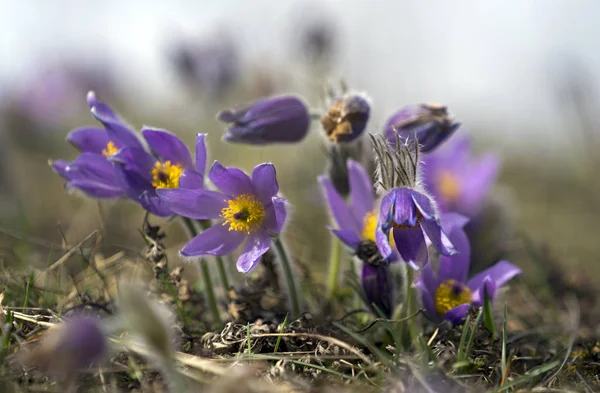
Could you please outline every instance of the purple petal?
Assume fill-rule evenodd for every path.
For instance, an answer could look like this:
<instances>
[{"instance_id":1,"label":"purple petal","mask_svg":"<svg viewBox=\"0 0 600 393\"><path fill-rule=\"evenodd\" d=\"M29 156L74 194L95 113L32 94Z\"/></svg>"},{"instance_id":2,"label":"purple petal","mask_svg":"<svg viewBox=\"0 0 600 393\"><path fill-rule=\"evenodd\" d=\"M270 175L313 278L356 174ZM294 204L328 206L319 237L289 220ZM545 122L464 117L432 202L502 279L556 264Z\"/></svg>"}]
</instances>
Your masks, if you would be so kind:
<instances>
[{"instance_id":1,"label":"purple petal","mask_svg":"<svg viewBox=\"0 0 600 393\"><path fill-rule=\"evenodd\" d=\"M246 237L245 232L235 231L229 231L228 227L216 221L212 226L201 233L188 242L180 252L181 256L188 257L203 255L215 255L220 256L228 254L234 251L243 241Z\"/></svg>"},{"instance_id":2,"label":"purple petal","mask_svg":"<svg viewBox=\"0 0 600 393\"><path fill-rule=\"evenodd\" d=\"M395 293L395 288L388 265L384 265L376 267L367 264L363 264L361 279L361 283L368 305L383 313L386 317L390 317L393 311L394 306L393 301Z\"/></svg>"},{"instance_id":3,"label":"purple petal","mask_svg":"<svg viewBox=\"0 0 600 393\"><path fill-rule=\"evenodd\" d=\"M376 243L379 251L382 256L387 259L393 255L393 250L389 243L389 233L384 232L378 224L375 235L376 239Z\"/></svg>"},{"instance_id":4,"label":"purple petal","mask_svg":"<svg viewBox=\"0 0 600 393\"><path fill-rule=\"evenodd\" d=\"M119 119L115 115L104 103L95 105L91 108L91 112L97 120L101 122L105 127L111 141L115 142L119 147L123 147L127 146L142 149L143 147L140 141L135 133Z\"/></svg>"},{"instance_id":5,"label":"purple petal","mask_svg":"<svg viewBox=\"0 0 600 393\"><path fill-rule=\"evenodd\" d=\"M457 217L465 217L452 213L445 213L442 217L442 227L448 234L449 239L456 249L458 253L452 256L447 256L441 255L439 262L438 275L441 282L452 279L462 283L466 282L471 260L469 239L462 228L464 220L461 220ZM453 222L452 217L446 217L451 214L458 220Z\"/></svg>"},{"instance_id":6,"label":"purple petal","mask_svg":"<svg viewBox=\"0 0 600 393\"><path fill-rule=\"evenodd\" d=\"M68 167L73 163L63 160L55 160L50 162L50 163L52 170L60 176L67 180L71 180L72 176L68 173Z\"/></svg>"},{"instance_id":7,"label":"purple petal","mask_svg":"<svg viewBox=\"0 0 600 393\"><path fill-rule=\"evenodd\" d=\"M358 221L364 220L365 215L369 212L373 210L374 206L373 187L371 179L364 168L357 162L351 159L347 161L349 183L351 192L351 207L355 216Z\"/></svg>"},{"instance_id":8,"label":"purple petal","mask_svg":"<svg viewBox=\"0 0 600 393\"><path fill-rule=\"evenodd\" d=\"M186 145L175 135L165 130L158 129L144 128L142 134L147 142L151 150L159 156L164 161L169 161L173 164L181 164L184 168L189 169L193 168L192 159L189 151Z\"/></svg>"},{"instance_id":9,"label":"purple petal","mask_svg":"<svg viewBox=\"0 0 600 393\"><path fill-rule=\"evenodd\" d=\"M417 137L421 146L421 153L428 153L434 150L439 146L446 140L460 127L460 123L456 123L448 128L443 129L443 130L431 127L428 131L430 132L425 131L423 134L416 130Z\"/></svg>"},{"instance_id":10,"label":"purple petal","mask_svg":"<svg viewBox=\"0 0 600 393\"><path fill-rule=\"evenodd\" d=\"M110 139L105 129L97 127L81 127L70 132L67 136L66 140L82 152L88 152L101 154L102 152L107 146L110 141Z\"/></svg>"},{"instance_id":11,"label":"purple petal","mask_svg":"<svg viewBox=\"0 0 600 393\"><path fill-rule=\"evenodd\" d=\"M432 220L435 216L435 211L433 203L431 199L427 196L411 189L411 196L414 203L419 211L423 216L427 220Z\"/></svg>"},{"instance_id":12,"label":"purple petal","mask_svg":"<svg viewBox=\"0 0 600 393\"><path fill-rule=\"evenodd\" d=\"M447 236L442 230L440 226L436 221L424 219L421 223L421 227L426 234L428 238L434 246L438 252L439 252L443 255L451 256L457 253L456 249Z\"/></svg>"},{"instance_id":13,"label":"purple petal","mask_svg":"<svg viewBox=\"0 0 600 393\"><path fill-rule=\"evenodd\" d=\"M466 284L473 290L477 290L482 284L485 278L489 276L498 289L517 275L522 274L522 270L508 261L502 260L491 267L481 272L470 279Z\"/></svg>"},{"instance_id":14,"label":"purple petal","mask_svg":"<svg viewBox=\"0 0 600 393\"><path fill-rule=\"evenodd\" d=\"M142 207L150 213L159 217L165 217L172 216L174 213L169 208L158 196L154 195L150 192L146 191L139 196L139 200Z\"/></svg>"},{"instance_id":15,"label":"purple petal","mask_svg":"<svg viewBox=\"0 0 600 393\"><path fill-rule=\"evenodd\" d=\"M270 163L264 163L255 167L252 172L252 182L256 194L259 200L264 204L270 203L272 197L278 194L279 188L276 176L276 171L274 165Z\"/></svg>"},{"instance_id":16,"label":"purple petal","mask_svg":"<svg viewBox=\"0 0 600 393\"><path fill-rule=\"evenodd\" d=\"M469 218L461 214L453 212L448 212L441 215L440 221L442 230L449 235L454 229L462 230L465 226L470 220Z\"/></svg>"},{"instance_id":17,"label":"purple petal","mask_svg":"<svg viewBox=\"0 0 600 393\"><path fill-rule=\"evenodd\" d=\"M471 307L471 304L464 304L453 308L447 312L442 316L442 319L451 321L455 325L460 324L465 318L468 312Z\"/></svg>"},{"instance_id":18,"label":"purple petal","mask_svg":"<svg viewBox=\"0 0 600 393\"><path fill-rule=\"evenodd\" d=\"M82 179L104 182L110 184L115 185L114 178L114 167L112 163L107 160L104 156L94 153L83 153L69 166L78 170L79 174Z\"/></svg>"},{"instance_id":19,"label":"purple petal","mask_svg":"<svg viewBox=\"0 0 600 393\"><path fill-rule=\"evenodd\" d=\"M182 189L204 189L204 180L203 176L199 173L195 171L190 169L186 169L180 176L179 181L179 187Z\"/></svg>"},{"instance_id":20,"label":"purple petal","mask_svg":"<svg viewBox=\"0 0 600 393\"><path fill-rule=\"evenodd\" d=\"M123 195L123 191L117 186L101 182L95 181L77 179L66 184L66 189L78 189L87 195L93 198L114 198L119 197Z\"/></svg>"},{"instance_id":21,"label":"purple petal","mask_svg":"<svg viewBox=\"0 0 600 393\"><path fill-rule=\"evenodd\" d=\"M244 194L254 195L254 189L250 177L241 170L237 168L227 168L223 166L217 161L215 161L210 170L208 176L215 186L221 190L227 196L232 197Z\"/></svg>"},{"instance_id":22,"label":"purple petal","mask_svg":"<svg viewBox=\"0 0 600 393\"><path fill-rule=\"evenodd\" d=\"M344 229L338 230L328 227L342 242L351 248L355 250L357 249L361 240L355 232L351 230Z\"/></svg>"},{"instance_id":23,"label":"purple petal","mask_svg":"<svg viewBox=\"0 0 600 393\"><path fill-rule=\"evenodd\" d=\"M118 164L114 166L114 172L115 184L119 186L128 197L136 202L139 202L139 196L146 191L153 192L154 188L147 178L143 176L138 172L129 170L123 165Z\"/></svg>"},{"instance_id":24,"label":"purple petal","mask_svg":"<svg viewBox=\"0 0 600 393\"><path fill-rule=\"evenodd\" d=\"M223 208L227 207L226 197L222 194L218 192L208 190L188 189L163 189L156 189L156 193L168 208L178 215L198 220L219 218Z\"/></svg>"},{"instance_id":25,"label":"purple petal","mask_svg":"<svg viewBox=\"0 0 600 393\"><path fill-rule=\"evenodd\" d=\"M351 230L357 233L360 232L361 226L356 220L345 202L337 192L335 188L328 178L324 176L319 176L319 181L321 185L328 203L331 212L339 228Z\"/></svg>"},{"instance_id":26,"label":"purple petal","mask_svg":"<svg viewBox=\"0 0 600 393\"><path fill-rule=\"evenodd\" d=\"M431 294L435 294L442 280L436 277L433 270L431 263L427 263L421 270L420 276L418 281L424 285L424 288L428 290Z\"/></svg>"},{"instance_id":27,"label":"purple petal","mask_svg":"<svg viewBox=\"0 0 600 393\"><path fill-rule=\"evenodd\" d=\"M278 234L281 230L286 221L287 213L287 203L284 198L276 197L271 198L272 203L265 205L266 213L264 225L265 229L270 233L274 234Z\"/></svg>"},{"instance_id":28,"label":"purple petal","mask_svg":"<svg viewBox=\"0 0 600 393\"><path fill-rule=\"evenodd\" d=\"M428 254L427 245L423 233L420 228L393 228L392 231L398 252L402 258L406 263L413 264L417 266L423 266L428 263Z\"/></svg>"},{"instance_id":29,"label":"purple petal","mask_svg":"<svg viewBox=\"0 0 600 393\"><path fill-rule=\"evenodd\" d=\"M413 190L404 187L392 190L390 194L392 194L394 199L393 206L393 220L395 224L415 226L417 222L417 209L412 197Z\"/></svg>"},{"instance_id":30,"label":"purple petal","mask_svg":"<svg viewBox=\"0 0 600 393\"><path fill-rule=\"evenodd\" d=\"M108 158L109 160L118 164L130 172L135 172L142 178L146 179L147 182L152 183L152 170L156 162L155 158L143 149L131 147L126 147L121 149L116 153Z\"/></svg>"},{"instance_id":31,"label":"purple petal","mask_svg":"<svg viewBox=\"0 0 600 393\"><path fill-rule=\"evenodd\" d=\"M482 200L486 197L494 183L498 174L500 167L500 160L495 155L487 155L480 160L477 164L472 163L469 165L473 168L469 171L468 178L463 183L463 188L460 197L460 202L466 212L476 214L481 207Z\"/></svg>"},{"instance_id":32,"label":"purple petal","mask_svg":"<svg viewBox=\"0 0 600 393\"><path fill-rule=\"evenodd\" d=\"M200 133L196 135L195 158L195 167L196 171L204 177L205 176L207 160L207 151L205 141L206 134Z\"/></svg>"},{"instance_id":33,"label":"purple petal","mask_svg":"<svg viewBox=\"0 0 600 393\"><path fill-rule=\"evenodd\" d=\"M239 272L247 273L254 268L259 261L262 255L268 251L270 247L270 238L268 233L264 230L258 230L250 235L248 238L243 251L239 257L236 265Z\"/></svg>"},{"instance_id":34,"label":"purple petal","mask_svg":"<svg viewBox=\"0 0 600 393\"><path fill-rule=\"evenodd\" d=\"M473 293L472 300L473 304L479 307L483 306L484 301L485 297L484 296L484 292L486 290L491 302L495 301L494 300L497 288L496 284L488 275L484 280L481 286Z\"/></svg>"}]
</instances>

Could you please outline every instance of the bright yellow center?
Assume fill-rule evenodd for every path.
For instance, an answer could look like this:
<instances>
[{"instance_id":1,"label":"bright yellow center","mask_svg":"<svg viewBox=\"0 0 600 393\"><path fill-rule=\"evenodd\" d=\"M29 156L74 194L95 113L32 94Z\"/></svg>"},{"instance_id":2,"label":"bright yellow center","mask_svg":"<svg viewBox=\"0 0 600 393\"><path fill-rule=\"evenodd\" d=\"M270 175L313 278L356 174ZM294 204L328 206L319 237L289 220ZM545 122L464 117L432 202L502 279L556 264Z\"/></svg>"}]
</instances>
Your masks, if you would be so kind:
<instances>
[{"instance_id":1,"label":"bright yellow center","mask_svg":"<svg viewBox=\"0 0 600 393\"><path fill-rule=\"evenodd\" d=\"M223 208L221 211L221 215L225 220L224 225L229 225L229 231L235 231L245 232L248 234L260 227L264 221L265 213L265 209L263 204L257 200L255 196L250 194L243 194L233 199L227 201L228 207Z\"/></svg>"},{"instance_id":2,"label":"bright yellow center","mask_svg":"<svg viewBox=\"0 0 600 393\"><path fill-rule=\"evenodd\" d=\"M172 164L169 160L164 162L156 162L152 170L152 178L153 176L152 186L156 188L179 188L179 179L184 169L180 164Z\"/></svg>"},{"instance_id":3,"label":"bright yellow center","mask_svg":"<svg viewBox=\"0 0 600 393\"><path fill-rule=\"evenodd\" d=\"M364 218L362 231L361 235L363 240L368 240L376 242L376 232L378 221L378 213L376 208L366 214ZM397 247L391 230L390 232L388 241L393 250Z\"/></svg>"},{"instance_id":4,"label":"bright yellow center","mask_svg":"<svg viewBox=\"0 0 600 393\"><path fill-rule=\"evenodd\" d=\"M109 141L105 149L102 150L102 155L106 157L110 156L116 153L117 153L118 149L115 144L111 141Z\"/></svg>"},{"instance_id":5,"label":"bright yellow center","mask_svg":"<svg viewBox=\"0 0 600 393\"><path fill-rule=\"evenodd\" d=\"M457 199L460 195L461 187L459 180L456 175L446 170L444 170L439 173L438 178L438 188L440 193L446 200L453 201Z\"/></svg>"},{"instance_id":6,"label":"bright yellow center","mask_svg":"<svg viewBox=\"0 0 600 393\"><path fill-rule=\"evenodd\" d=\"M434 299L436 311L441 315L458 306L464 304L470 304L472 300L472 294L470 288L455 280L452 279L442 282L436 291Z\"/></svg>"}]
</instances>

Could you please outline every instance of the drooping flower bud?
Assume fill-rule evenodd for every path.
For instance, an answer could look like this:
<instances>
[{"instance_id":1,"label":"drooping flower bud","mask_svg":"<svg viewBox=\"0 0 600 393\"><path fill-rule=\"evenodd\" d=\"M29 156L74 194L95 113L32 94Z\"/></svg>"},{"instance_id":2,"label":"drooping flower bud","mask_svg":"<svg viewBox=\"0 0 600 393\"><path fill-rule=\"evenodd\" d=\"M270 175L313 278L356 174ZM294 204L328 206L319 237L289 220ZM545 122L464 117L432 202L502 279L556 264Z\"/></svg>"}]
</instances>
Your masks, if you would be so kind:
<instances>
[{"instance_id":1,"label":"drooping flower bud","mask_svg":"<svg viewBox=\"0 0 600 393\"><path fill-rule=\"evenodd\" d=\"M460 125L460 123L455 122L448 112L446 106L434 104L419 104L406 106L394 113L387 121L384 130L384 134L388 141L394 146L396 142L396 134L398 134L401 142L405 143L413 141L417 139L422 153L427 153L432 151L442 143L456 131Z\"/></svg>"},{"instance_id":2,"label":"drooping flower bud","mask_svg":"<svg viewBox=\"0 0 600 393\"><path fill-rule=\"evenodd\" d=\"M293 143L301 141L307 134L310 127L310 117L308 108L302 100L294 96L281 96L277 97L260 99L247 105L239 106L222 111L217 115L218 119L230 124L222 139L228 142L260 145L276 143Z\"/></svg>"},{"instance_id":3,"label":"drooping flower bud","mask_svg":"<svg viewBox=\"0 0 600 393\"><path fill-rule=\"evenodd\" d=\"M369 103L365 97L354 94L350 94L333 100L328 110L321 119L321 123L326 133L329 140L336 143L345 143L353 141L361 136L366 127L370 113L370 107Z\"/></svg>"}]
</instances>

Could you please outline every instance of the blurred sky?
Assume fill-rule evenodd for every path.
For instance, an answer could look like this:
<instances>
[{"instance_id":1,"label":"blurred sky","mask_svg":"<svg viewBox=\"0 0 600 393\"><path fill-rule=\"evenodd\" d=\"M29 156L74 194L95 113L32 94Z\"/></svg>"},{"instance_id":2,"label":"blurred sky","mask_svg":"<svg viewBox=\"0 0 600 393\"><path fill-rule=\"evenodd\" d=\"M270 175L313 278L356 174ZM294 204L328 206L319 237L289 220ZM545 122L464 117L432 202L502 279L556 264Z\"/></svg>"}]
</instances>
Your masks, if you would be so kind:
<instances>
[{"instance_id":1,"label":"blurred sky","mask_svg":"<svg viewBox=\"0 0 600 393\"><path fill-rule=\"evenodd\" d=\"M384 117L400 105L422 101L447 103L455 115L473 128L490 123L508 144L522 144L522 138L544 138L556 142L563 141L569 125L557 112L559 105L553 86L558 72L569 59L577 59L590 73L592 82L597 83L600 78L600 52L596 47L600 29L597 19L600 14L600 0L491 0L481 1L443 0L395 1L323 0L310 5L315 9L321 9L339 29L342 45L335 75L345 77L353 88L367 92L372 96L378 123L383 123ZM0 86L15 86L37 67L71 52L93 61L108 59L126 80L126 89L150 107L158 107L169 98L169 79L164 54L168 40L178 35L198 37L222 29L229 30L242 44L245 58L261 61L289 63L293 60L291 33L302 22L304 1L187 0L171 1L149 0L106 0L93 2L82 0L0 0L2 19L0 26Z\"/></svg>"}]
</instances>

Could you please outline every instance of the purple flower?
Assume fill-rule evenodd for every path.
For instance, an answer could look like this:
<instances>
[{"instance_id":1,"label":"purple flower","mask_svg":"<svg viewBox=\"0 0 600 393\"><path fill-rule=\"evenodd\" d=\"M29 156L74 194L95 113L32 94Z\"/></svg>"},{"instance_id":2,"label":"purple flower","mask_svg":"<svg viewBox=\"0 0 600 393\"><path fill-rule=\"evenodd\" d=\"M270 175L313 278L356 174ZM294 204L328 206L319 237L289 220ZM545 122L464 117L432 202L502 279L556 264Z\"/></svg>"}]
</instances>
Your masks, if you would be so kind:
<instances>
[{"instance_id":1,"label":"purple flower","mask_svg":"<svg viewBox=\"0 0 600 393\"><path fill-rule=\"evenodd\" d=\"M460 323L472 305L479 307L483 305L485 290L492 301L497 289L522 272L519 268L507 261L500 261L491 267L467 280L470 263L470 247L468 239L463 229L469 219L456 213L447 213L442 215L441 222L443 230L449 234L449 238L456 247L459 253L452 256L440 256L438 271L436 277L430 263L422 269L421 275L416 284L420 292L424 306L428 316L435 321L442 319L448 320L455 324Z\"/></svg>"},{"instance_id":2,"label":"purple flower","mask_svg":"<svg viewBox=\"0 0 600 393\"><path fill-rule=\"evenodd\" d=\"M102 357L108 348L107 340L100 326L100 321L95 318L82 316L78 316L66 321L62 328L61 339L57 345L57 350L71 358L73 365L80 368L87 367Z\"/></svg>"},{"instance_id":3,"label":"purple flower","mask_svg":"<svg viewBox=\"0 0 600 393\"><path fill-rule=\"evenodd\" d=\"M478 159L473 159L471 155L471 140L465 136L425 157L422 174L425 188L434 196L441 211L453 211L473 217L480 211L484 199L490 190L497 176L500 165L499 159L493 154L486 155Z\"/></svg>"},{"instance_id":4,"label":"purple flower","mask_svg":"<svg viewBox=\"0 0 600 393\"><path fill-rule=\"evenodd\" d=\"M375 242L375 233L377 225L377 214L371 179L364 168L356 161L349 159L347 164L350 187L350 204L346 203L326 176L320 176L319 179L334 219L339 229L329 228L342 242L352 249L363 262L361 281L363 291L369 305L375 304L382 311L389 316L393 309L393 295L395 286L391 279L391 275L386 264L397 261L398 257L395 252L385 259L380 255Z\"/></svg>"},{"instance_id":5,"label":"purple flower","mask_svg":"<svg viewBox=\"0 0 600 393\"><path fill-rule=\"evenodd\" d=\"M165 130L145 128L142 133L153 154L147 152L144 148L131 146L121 149L109 159L115 163L115 172L116 180L129 198L140 203L150 213L163 217L172 215L173 213L156 194L156 189L199 189L203 188L206 159L205 134L198 134L196 140L196 161L193 165L191 154L183 142L175 135Z\"/></svg>"},{"instance_id":6,"label":"purple flower","mask_svg":"<svg viewBox=\"0 0 600 393\"><path fill-rule=\"evenodd\" d=\"M396 135L398 135L403 143L412 141L416 138L421 146L421 152L426 153L432 151L456 131L461 123L456 123L449 115L445 106L430 104L419 104L417 105L410 105L402 108L393 114L386 123L384 130L384 135L394 147L396 143Z\"/></svg>"},{"instance_id":7,"label":"purple flower","mask_svg":"<svg viewBox=\"0 0 600 393\"><path fill-rule=\"evenodd\" d=\"M275 143L292 143L301 141L306 135L310 126L310 118L308 109L304 102L295 96L281 96L261 99L244 106L238 106L218 113L218 119L230 124L223 137L225 141L230 142L261 145Z\"/></svg>"},{"instance_id":8,"label":"purple flower","mask_svg":"<svg viewBox=\"0 0 600 393\"><path fill-rule=\"evenodd\" d=\"M376 241L381 254L385 257L391 256L393 250L390 244L390 232L395 242L396 248L402 259L414 268L424 265L428 262L428 249L425 234L439 253L446 255L452 255L457 252L454 247L440 226L434 203L428 196L407 187L394 188L382 199L376 233Z\"/></svg>"},{"instance_id":9,"label":"purple flower","mask_svg":"<svg viewBox=\"0 0 600 393\"><path fill-rule=\"evenodd\" d=\"M269 163L260 164L253 169L251 178L238 168L228 168L215 161L209 172L208 177L221 192L198 189L158 189L157 193L164 205L180 216L201 220L210 219L217 220L212 226L195 237L179 252L183 257L191 257L205 255L225 255L232 252L246 240L244 248L237 261L238 270L245 273L255 267L261 257L270 247L270 235L279 234L286 219L286 200L276 196L279 190L275 167Z\"/></svg>"},{"instance_id":10,"label":"purple flower","mask_svg":"<svg viewBox=\"0 0 600 393\"><path fill-rule=\"evenodd\" d=\"M67 181L66 190L79 190L92 198L113 198L122 196L124 193L116 179L113 164L109 161L109 157L116 153L119 149L127 147L141 148L141 144L136 135L108 106L97 98L94 92L89 92L87 100L90 110L96 119L103 123L104 128L89 126L76 129L70 132L66 139L82 153L74 162L68 162L61 160L57 160L51 163L53 170Z\"/></svg>"},{"instance_id":11,"label":"purple flower","mask_svg":"<svg viewBox=\"0 0 600 393\"><path fill-rule=\"evenodd\" d=\"M321 123L330 141L338 143L346 143L354 140L361 136L366 127L370 113L370 106L368 101L363 97L359 95L348 95L343 97L334 99L330 106L329 110L322 116Z\"/></svg>"}]
</instances>

